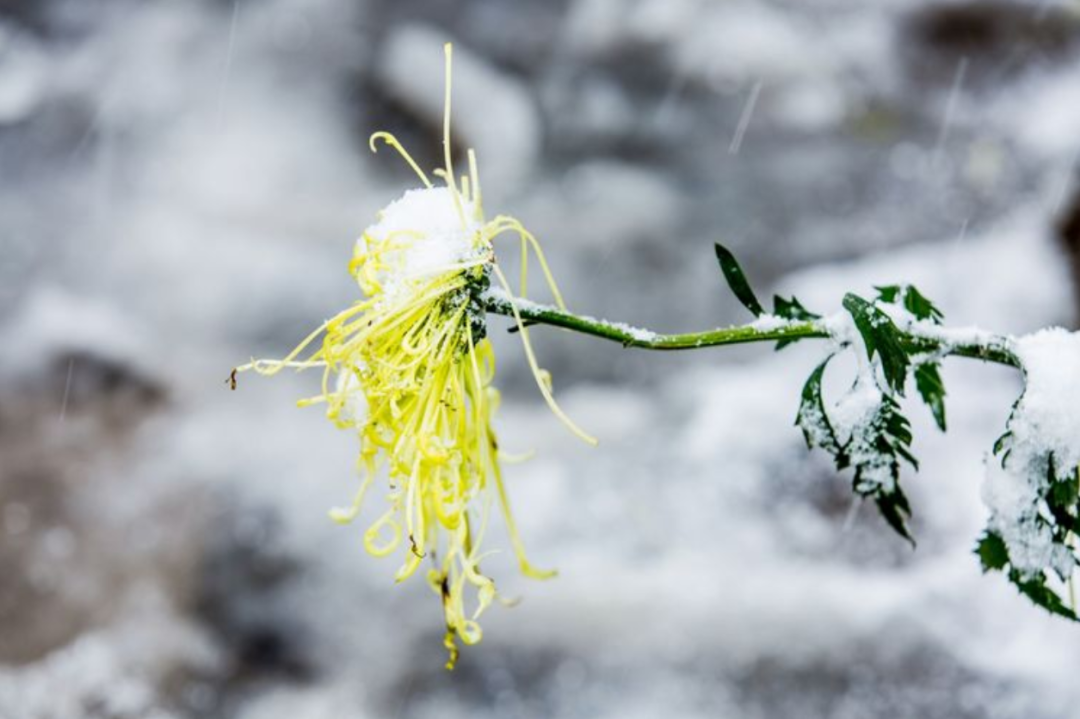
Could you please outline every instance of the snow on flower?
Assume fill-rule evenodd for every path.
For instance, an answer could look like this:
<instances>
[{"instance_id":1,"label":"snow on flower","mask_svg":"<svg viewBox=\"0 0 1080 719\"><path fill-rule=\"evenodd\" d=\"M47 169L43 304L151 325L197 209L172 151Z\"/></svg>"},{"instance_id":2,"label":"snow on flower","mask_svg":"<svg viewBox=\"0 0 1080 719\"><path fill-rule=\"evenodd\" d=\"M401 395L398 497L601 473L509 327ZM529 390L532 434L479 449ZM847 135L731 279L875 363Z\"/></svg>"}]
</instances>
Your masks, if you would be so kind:
<instances>
[{"instance_id":1,"label":"snow on flower","mask_svg":"<svg viewBox=\"0 0 1080 719\"><path fill-rule=\"evenodd\" d=\"M432 173L444 183L436 186L391 133L377 132L370 138L373 152L380 141L397 150L423 183L386 207L358 240L348 269L365 296L309 334L284 360L257 360L236 369L272 375L286 368L323 370L322 391L299 404L325 404L328 418L339 427L355 431L360 439L360 486L350 506L330 511L333 520L347 525L357 518L366 493L383 476L389 484L388 507L364 533L364 547L374 556L404 555L395 579L406 581L428 560L427 582L441 599L446 627L445 641L451 669L457 657L457 640L473 645L482 638L478 618L497 597L495 581L481 570L482 546L494 504L501 510L521 572L532 578L547 578L554 574L534 567L527 558L511 510L500 466L500 453L491 421L500 399L493 385L495 358L487 334L483 297L493 278L510 298L514 295L504 274L494 261L493 241L503 234L513 234L536 256L558 306L564 305L536 239L516 220L505 215L485 220L475 152L468 150L468 174L456 177L450 153L450 97L451 47L447 43L444 129L445 165ZM556 415L583 440L596 443L560 411L552 396L549 376L538 366L525 325L512 302L525 353L543 396ZM522 252L522 283L526 278L528 252ZM471 609L466 607L466 588L476 593Z\"/></svg>"}]
</instances>

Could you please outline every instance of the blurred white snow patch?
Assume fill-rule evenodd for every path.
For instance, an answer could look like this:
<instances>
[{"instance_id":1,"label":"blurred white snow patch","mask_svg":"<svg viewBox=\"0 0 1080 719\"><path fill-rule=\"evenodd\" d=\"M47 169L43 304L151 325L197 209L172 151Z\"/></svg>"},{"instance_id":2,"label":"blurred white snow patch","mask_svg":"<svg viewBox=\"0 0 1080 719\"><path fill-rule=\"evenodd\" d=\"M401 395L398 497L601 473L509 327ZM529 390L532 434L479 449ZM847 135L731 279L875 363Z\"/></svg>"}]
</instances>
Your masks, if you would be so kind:
<instances>
[{"instance_id":1,"label":"blurred white snow patch","mask_svg":"<svg viewBox=\"0 0 1080 719\"><path fill-rule=\"evenodd\" d=\"M345 714L351 719L364 719L371 715L359 708L366 704L362 693L349 687L344 679L337 685L318 684L311 686L296 687L290 686L278 686L258 695L243 705L236 719L340 719Z\"/></svg>"},{"instance_id":2,"label":"blurred white snow patch","mask_svg":"<svg viewBox=\"0 0 1080 719\"><path fill-rule=\"evenodd\" d=\"M0 22L0 125L18 122L31 114L47 93L47 75L49 71L49 60L27 34L21 34Z\"/></svg>"},{"instance_id":3,"label":"blurred white snow patch","mask_svg":"<svg viewBox=\"0 0 1080 719\"><path fill-rule=\"evenodd\" d=\"M300 238L315 247L326 247L312 238L341 239L344 258L351 240L379 206L357 163L346 160L355 156L354 142L328 85L308 80L317 71L302 65L297 80L266 59L280 52L271 37L275 31L262 8L244 7L234 34L218 15L201 6L153 3L125 8L124 18L59 57L56 84L75 94L90 94L96 113L83 141L114 142L117 158L115 199L125 214L115 217L100 239L91 227L88 239L119 248L121 257L153 252L160 235L188 233L185 260L172 266L206 270L218 264L197 250L202 240L217 247L222 235L240 234ZM140 235L136 242L125 243L129 229Z\"/></svg>"},{"instance_id":4,"label":"blurred white snow patch","mask_svg":"<svg viewBox=\"0 0 1080 719\"><path fill-rule=\"evenodd\" d=\"M546 182L525 199L528 203L521 216L537 219L529 224L540 237L572 237L578 247L604 251L655 242L678 224L683 203L672 183L656 173L624 162L596 160L581 163L565 174L561 182Z\"/></svg>"},{"instance_id":5,"label":"blurred white snow patch","mask_svg":"<svg viewBox=\"0 0 1080 719\"><path fill-rule=\"evenodd\" d=\"M1048 322L1067 323L1073 303L1068 274L1068 264L1041 211L1028 207L1001 221L982 235L960 233L951 241L914 245L848 262L819 266L789 275L780 282L781 295L795 294L808 309L828 314L839 307L844 293L849 290L868 298L876 296L873 287L903 282L915 285L943 311L949 326L958 327L977 321L993 326L994 331L1024 333Z\"/></svg>"},{"instance_id":6,"label":"blurred white snow patch","mask_svg":"<svg viewBox=\"0 0 1080 719\"><path fill-rule=\"evenodd\" d=\"M23 376L33 376L58 358L80 355L87 355L133 368L148 377L157 377L157 361L164 359L150 345L146 328L133 320L129 314L115 304L96 298L73 294L62 288L46 285L31 293L28 301L12 319L0 328L0 336L6 349L0 361L0 372Z\"/></svg>"},{"instance_id":7,"label":"blurred white snow patch","mask_svg":"<svg viewBox=\"0 0 1080 719\"><path fill-rule=\"evenodd\" d=\"M162 709L164 684L180 670L216 668L219 657L208 637L188 619L176 612L165 597L149 585L129 597L117 623L82 635L66 646L33 663L17 667L0 667L0 716L22 719L59 719L88 716L86 712L96 709L101 715L116 719L172 719L177 716Z\"/></svg>"},{"instance_id":8,"label":"blurred white snow patch","mask_svg":"<svg viewBox=\"0 0 1080 719\"><path fill-rule=\"evenodd\" d=\"M557 135L568 127L583 132L588 136L602 139L624 137L639 131L642 107L625 94L618 83L609 78L586 75L578 80L581 84L581 90L571 100L551 90L544 100L552 135ZM661 105L656 111L658 116L665 106Z\"/></svg>"},{"instance_id":9,"label":"blurred white snow patch","mask_svg":"<svg viewBox=\"0 0 1080 719\"><path fill-rule=\"evenodd\" d=\"M489 64L480 56L471 52L461 43L455 43L453 56L452 107L452 134L463 146L476 148L481 182L485 195L496 197L513 189L531 173L537 160L541 142L541 126L535 102L524 85ZM422 115L431 128L442 128L444 97L443 44L452 39L443 31L421 24L408 24L395 28L386 41L375 73L387 92ZM463 165L455 169L462 171L466 169Z\"/></svg>"},{"instance_id":10,"label":"blurred white snow patch","mask_svg":"<svg viewBox=\"0 0 1080 719\"><path fill-rule=\"evenodd\" d=\"M226 87L222 72L227 38L221 37L221 46L196 55L210 54L215 60L197 59L194 67L186 52L168 62L158 57L159 66L149 77L159 85L154 92L166 94L153 105L168 110L168 122L155 122L142 128L147 142L134 157L134 183L139 191L130 203L143 208L157 204L221 223L235 222L280 235L284 229L317 237L353 225L352 235L380 204L371 197L360 165L348 160L356 155L351 131L339 117L335 99L325 85L311 81L305 67L298 80L278 72L264 61L242 60L240 48L234 48ZM133 122L110 97L142 94L142 83L150 81L141 74L120 75L99 91L102 108L120 116L118 123ZM125 55L100 69L110 75L116 64L138 64ZM178 78L178 82L160 83L160 77ZM250 53L273 52L255 46ZM113 40L122 47L126 37ZM238 36L249 37L246 28Z\"/></svg>"},{"instance_id":11,"label":"blurred white snow patch","mask_svg":"<svg viewBox=\"0 0 1080 719\"><path fill-rule=\"evenodd\" d=\"M1049 705L1068 704L1071 710L1061 713L1048 713L1044 716L1071 716L1080 697L1075 679L1075 668L1080 660L1080 653L1070 631L1064 631L1061 619L1044 612L1031 612L1031 603L1003 580L990 584L982 580L977 602L990 604L989 608L974 617L967 606L958 608L964 614L953 628L957 633L954 645L972 666L981 668L996 677L1021 679L1040 689Z\"/></svg>"},{"instance_id":12,"label":"blurred white snow patch","mask_svg":"<svg viewBox=\"0 0 1080 719\"><path fill-rule=\"evenodd\" d=\"M141 456L139 469L178 484L190 483L193 476L209 486L237 491L241 497L259 507L269 507L279 513L295 550L313 559L329 551L331 543L339 541L351 551L363 552L348 531L344 532L327 518L329 508L349 502L360 481L354 469L357 451L355 436L335 429L318 407L298 409L294 402L317 391L319 376L284 373L272 380L250 374L241 375L237 393L230 392L219 381L191 389L202 393L197 412L186 413L154 426L158 443L153 452ZM355 562L357 569L371 570L373 562ZM370 504L377 509L379 504L377 493L372 493ZM230 452L212 451L226 445ZM283 481L268 481L275 476Z\"/></svg>"},{"instance_id":13,"label":"blurred white snow patch","mask_svg":"<svg viewBox=\"0 0 1080 719\"><path fill-rule=\"evenodd\" d=\"M828 560L819 563L799 556L778 560L776 546L748 544L740 526L714 514L713 525L724 528L722 536L703 537L696 542L672 541L663 552L636 556L632 562L609 553L577 552L562 562L557 581L530 585L528 603L516 608L517 618L501 612L491 622L508 625L497 630L500 637L512 632L515 641L527 645L572 648L573 655L593 660L613 656L651 656L667 647L686 656L708 657L728 666L748 665L764 659L782 659L787 666L807 665L829 656L841 664L850 659L852 646L878 636L899 621L908 623L922 639L933 633L934 593L926 591L939 580L932 566L919 571L900 572L863 567L845 567ZM689 512L683 521L692 521L695 530L704 530L697 513Z\"/></svg>"},{"instance_id":14,"label":"blurred white snow patch","mask_svg":"<svg viewBox=\"0 0 1080 719\"><path fill-rule=\"evenodd\" d=\"M91 34L65 52L57 54L55 84L73 94L92 94L97 104L95 123L131 129L141 123L172 121L212 95L207 89L207 78L218 76L225 52L218 52L213 29L214 17L193 4L124 4L122 15L109 24L109 31ZM113 7L99 11L103 13L118 11Z\"/></svg>"},{"instance_id":15,"label":"blurred white snow patch","mask_svg":"<svg viewBox=\"0 0 1080 719\"><path fill-rule=\"evenodd\" d=\"M561 38L566 47L583 56L597 55L608 51L619 44L625 37L627 20L630 3L625 0L573 0L565 17L563 31Z\"/></svg>"},{"instance_id":16,"label":"blurred white snow patch","mask_svg":"<svg viewBox=\"0 0 1080 719\"><path fill-rule=\"evenodd\" d=\"M564 40L574 51L585 56L608 54L624 45L637 43L668 44L679 36L700 17L705 4L699 0L576 0L567 14Z\"/></svg>"},{"instance_id":17,"label":"blurred white snow patch","mask_svg":"<svg viewBox=\"0 0 1080 719\"><path fill-rule=\"evenodd\" d=\"M694 462L715 462L720 466L744 461L755 467L757 458L770 455L778 445L787 446L799 437L792 425L798 405L798 397L804 378L798 369L804 365L814 366L815 360L790 351L784 354L761 357L752 363L737 366L701 367L671 381L667 391L681 398L688 408L688 421L680 429L679 450Z\"/></svg>"},{"instance_id":18,"label":"blurred white snow patch","mask_svg":"<svg viewBox=\"0 0 1080 719\"><path fill-rule=\"evenodd\" d=\"M127 304L127 312L142 319L155 334L162 332L188 340L170 351L182 356L216 345L205 340L241 339L242 354L225 361L236 362L252 351L253 336L264 342L273 336L286 351L322 320L356 297L358 292L346 269L358 226L345 217L344 204L326 203L327 214L319 218L315 206L305 213L304 197L293 196L294 204L284 211L266 212L268 205L281 206L280 195L271 193L245 208L242 201L219 213L216 208L170 203L163 188L144 197L113 227L109 236L91 236L83 252L103 257L101 274L92 278L96 290L104 290L136 300ZM236 292L238 283L243 283L244 292ZM168 316L168 325L157 320Z\"/></svg>"},{"instance_id":19,"label":"blurred white snow patch","mask_svg":"<svg viewBox=\"0 0 1080 719\"><path fill-rule=\"evenodd\" d=\"M792 85L776 92L768 107L771 119L794 129L805 132L822 131L837 125L846 118L849 112L848 100L839 83L825 79Z\"/></svg>"},{"instance_id":20,"label":"blurred white snow patch","mask_svg":"<svg viewBox=\"0 0 1080 719\"><path fill-rule=\"evenodd\" d=\"M601 443L620 441L646 430L655 419L655 412L646 396L615 388L598 385L580 385L573 388L559 400L565 411L579 424L600 439Z\"/></svg>"},{"instance_id":21,"label":"blurred white snow patch","mask_svg":"<svg viewBox=\"0 0 1080 719\"><path fill-rule=\"evenodd\" d=\"M707 86L730 87L732 83L751 81L771 82L832 73L833 65L824 44L805 42L806 36L819 34L806 27L797 14L759 4L741 1L716 3L705 0L578 0L567 17L567 40L571 47L584 55L603 55L626 45L645 44L664 48L678 76L702 79Z\"/></svg>"},{"instance_id":22,"label":"blurred white snow patch","mask_svg":"<svg viewBox=\"0 0 1080 719\"><path fill-rule=\"evenodd\" d=\"M675 67L686 73L702 75L709 83L725 85L747 81L759 81L770 84L804 78L825 76L835 73L835 62L825 43L807 42L806 38L816 34L798 15L764 5L746 2L703 3L702 15L684 26L682 32L671 40Z\"/></svg>"},{"instance_id":23,"label":"blurred white snow patch","mask_svg":"<svg viewBox=\"0 0 1080 719\"><path fill-rule=\"evenodd\" d=\"M891 29L889 17L847 12L839 22L818 26L795 10L739 0L721 3L700 0L576 0L567 13L564 40L570 51L585 57L605 56L639 44L663 48L677 83L689 79L722 92L733 92L748 82L761 82L770 88L783 87L770 114L775 120L809 131L833 125L847 116L850 101L841 78L849 69L858 68L852 75L889 74Z\"/></svg>"},{"instance_id":24,"label":"blurred white snow patch","mask_svg":"<svg viewBox=\"0 0 1080 719\"><path fill-rule=\"evenodd\" d=\"M341 126L328 120L333 116L317 98L301 99L293 89L286 90L296 105L285 112L281 102L283 87L257 84L233 91L235 96L244 95L230 122L216 123L212 109L205 106L186 120L169 124L140 167L141 199L148 203L156 202L221 221L236 221L280 235L286 228L316 236L368 219L376 207L354 165L341 159L353 153Z\"/></svg>"},{"instance_id":25,"label":"blurred white snow patch","mask_svg":"<svg viewBox=\"0 0 1080 719\"><path fill-rule=\"evenodd\" d=\"M986 114L1002 131L1005 136L1017 138L1028 150L1048 160L1067 158L1080 151L1080 134L1075 131L1080 125L1080 70L1074 65L1056 73L1034 76L1023 85L997 96L993 111Z\"/></svg>"}]
</instances>

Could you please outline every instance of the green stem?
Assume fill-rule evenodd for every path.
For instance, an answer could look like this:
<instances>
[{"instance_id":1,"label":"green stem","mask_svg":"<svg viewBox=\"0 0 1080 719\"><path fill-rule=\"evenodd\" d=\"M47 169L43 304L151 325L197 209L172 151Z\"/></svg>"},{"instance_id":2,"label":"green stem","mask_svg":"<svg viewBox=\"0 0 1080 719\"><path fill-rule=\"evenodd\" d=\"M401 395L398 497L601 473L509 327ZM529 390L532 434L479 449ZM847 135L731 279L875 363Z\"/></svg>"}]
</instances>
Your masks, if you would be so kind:
<instances>
[{"instance_id":1,"label":"green stem","mask_svg":"<svg viewBox=\"0 0 1080 719\"><path fill-rule=\"evenodd\" d=\"M785 340L812 339L825 339L831 337L830 332L818 321L792 321L777 327L752 324L682 334L662 334L636 329L620 324L565 312L554 307L517 299L513 301L522 320L528 324L542 324L562 328L616 342L628 347L655 350L688 350L726 345ZM900 330L905 342L920 351L933 352L945 349L944 354L980 360L1018 368L1022 366L1018 357L1008 349L1006 338L994 336L982 343L949 343ZM487 312L510 317L515 316L510 301L502 297L487 296L485 300Z\"/></svg>"}]
</instances>

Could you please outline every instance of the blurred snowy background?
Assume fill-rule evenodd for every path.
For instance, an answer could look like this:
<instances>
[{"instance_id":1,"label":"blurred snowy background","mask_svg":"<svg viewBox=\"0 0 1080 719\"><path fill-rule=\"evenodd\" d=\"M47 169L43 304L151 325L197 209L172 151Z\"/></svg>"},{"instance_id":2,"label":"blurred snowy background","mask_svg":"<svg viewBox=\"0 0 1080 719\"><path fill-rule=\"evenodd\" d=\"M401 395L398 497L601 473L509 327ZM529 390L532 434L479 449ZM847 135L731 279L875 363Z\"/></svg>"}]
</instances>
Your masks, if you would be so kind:
<instances>
[{"instance_id":1,"label":"blurred snowy background","mask_svg":"<svg viewBox=\"0 0 1080 719\"><path fill-rule=\"evenodd\" d=\"M958 360L946 365L951 432L938 436L922 406L910 406L923 472L906 477L920 545L914 553L869 508L852 505L848 480L806 449L793 422L799 387L822 350L811 346L650 356L544 329L534 337L567 411L603 441L595 451L579 445L546 410L530 383L518 343L498 327L503 445L538 457L508 470L513 500L534 561L562 572L546 584L520 579L505 552L484 565L521 605L487 614L484 641L445 673L438 602L419 580L393 587L394 563L364 555L360 527L339 529L324 513L352 495L354 439L292 401L312 391L316 377L244 378L235 394L223 384L229 368L251 356L277 356L357 294L345 270L353 239L412 179L393 153L366 151L371 131L392 129L427 167L437 163L443 40L454 40L457 139L478 149L489 211L514 214L542 238L573 309L675 332L745 319L721 282L710 244L721 239L739 254L760 289L794 292L812 309L834 311L844 291L910 280L942 305L950 322L1017 332L1074 321L1069 242L1080 243L1074 172L1080 148L1080 6L1051 0L772 0L0 0L0 694L2 719L351 719L413 717L1048 718L1080 715L1080 630L1031 607L999 576L982 577L971 551L985 516L979 497L984 459L1020 387L1013 373Z\"/></svg>"}]
</instances>

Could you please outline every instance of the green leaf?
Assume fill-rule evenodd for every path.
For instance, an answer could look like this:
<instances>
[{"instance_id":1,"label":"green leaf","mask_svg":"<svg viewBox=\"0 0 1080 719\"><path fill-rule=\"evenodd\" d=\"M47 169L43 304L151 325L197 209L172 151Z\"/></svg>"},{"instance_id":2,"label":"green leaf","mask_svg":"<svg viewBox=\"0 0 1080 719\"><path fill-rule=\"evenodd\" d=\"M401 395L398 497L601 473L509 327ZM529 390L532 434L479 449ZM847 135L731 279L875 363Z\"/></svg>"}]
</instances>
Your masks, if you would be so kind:
<instances>
[{"instance_id":1,"label":"green leaf","mask_svg":"<svg viewBox=\"0 0 1080 719\"><path fill-rule=\"evenodd\" d=\"M929 320L935 324L940 324L944 318L943 313L927 298L918 291L914 286L908 285L905 290L903 305L916 319L923 320Z\"/></svg>"},{"instance_id":2,"label":"green leaf","mask_svg":"<svg viewBox=\"0 0 1080 719\"><path fill-rule=\"evenodd\" d=\"M856 326L866 345L868 356L872 360L876 352L880 355L882 368L888 385L899 395L903 395L909 360L901 342L899 330L885 313L857 295L848 292L843 301L843 306L852 316Z\"/></svg>"},{"instance_id":3,"label":"green leaf","mask_svg":"<svg viewBox=\"0 0 1080 719\"><path fill-rule=\"evenodd\" d=\"M827 415L822 395L822 379L831 355L812 372L804 386L796 423L802 430L809 448L819 447L832 455L838 469L854 466L853 486L856 493L874 501L886 522L900 535L914 546L915 542L907 527L907 521L912 515L910 504L899 483L901 459L918 469L918 462L908 449L912 440L909 421L899 412L899 406L891 396L879 392L880 404L865 423L854 428L843 445Z\"/></svg>"},{"instance_id":4,"label":"green leaf","mask_svg":"<svg viewBox=\"0 0 1080 719\"><path fill-rule=\"evenodd\" d=\"M1009 561L1007 549L1003 539L997 533L987 530L979 541L975 551L979 557L984 572L995 570L999 571L1004 569Z\"/></svg>"},{"instance_id":5,"label":"green leaf","mask_svg":"<svg viewBox=\"0 0 1080 719\"><path fill-rule=\"evenodd\" d=\"M1068 533L1077 533L1080 528L1079 510L1077 504L1080 499L1080 479L1077 475L1077 469L1073 468L1063 479L1057 476L1052 452L1048 459L1048 489L1045 494L1047 506L1056 523L1054 528L1055 536L1059 538L1060 542L1068 546Z\"/></svg>"},{"instance_id":6,"label":"green leaf","mask_svg":"<svg viewBox=\"0 0 1080 719\"><path fill-rule=\"evenodd\" d=\"M902 446L895 447L897 454L910 464L915 470L919 470L919 463L916 457L908 450Z\"/></svg>"},{"instance_id":7,"label":"green leaf","mask_svg":"<svg viewBox=\"0 0 1080 719\"><path fill-rule=\"evenodd\" d=\"M890 304L900 304L918 320L929 320L935 324L940 324L944 316L935 305L912 285L889 285L874 287L878 292L878 300Z\"/></svg>"},{"instance_id":8,"label":"green leaf","mask_svg":"<svg viewBox=\"0 0 1080 719\"><path fill-rule=\"evenodd\" d=\"M899 405L889 396L883 395L881 404L868 424L855 430L845 449L855 468L853 484L855 491L862 496L874 499L883 517L895 531L914 545L914 540L906 527L906 521L911 515L910 505L900 485L900 459L905 460L917 469L918 462L908 449L912 440L909 421L899 412ZM880 476L883 471L887 473L888 481L884 481Z\"/></svg>"},{"instance_id":9,"label":"green leaf","mask_svg":"<svg viewBox=\"0 0 1080 719\"><path fill-rule=\"evenodd\" d=\"M1063 582L1069 582L1077 566L1077 551L1071 541L1080 529L1077 504L1080 499L1080 468L1066 466L1065 474L1059 473L1055 453L1047 451L1039 452L1011 468L1008 460L1013 450L1011 429L1024 397L1023 393L1014 403L1005 432L994 445L994 453L1001 456L1001 465L1024 474L1023 479L1031 485L1042 487L1041 495L1032 506L1036 512L1030 519L1040 531L1048 528L1056 550L1066 549L1071 560L1068 566L1062 567L1056 556L1033 575L1010 566L1007 579L1024 595L1035 604L1054 614L1078 621L1075 606L1046 584L1053 574ZM986 568L1003 569L1002 553L1006 548L999 537L1000 546L988 545L983 563ZM980 556L984 556L983 547L991 533L987 533L979 550Z\"/></svg>"},{"instance_id":10,"label":"green leaf","mask_svg":"<svg viewBox=\"0 0 1080 719\"><path fill-rule=\"evenodd\" d=\"M1009 569L1007 576L1009 581L1025 596L1035 604L1055 614L1077 622L1078 618L1075 612L1066 601L1046 584L1047 579L1045 573L1040 573L1034 577L1025 577L1017 569ZM1006 543L997 533L987 530L981 538L976 548L984 572L995 571L1003 571L1009 566L1009 558Z\"/></svg>"},{"instance_id":11,"label":"green leaf","mask_svg":"<svg viewBox=\"0 0 1080 719\"><path fill-rule=\"evenodd\" d=\"M876 286L875 288L878 292L878 299L886 303L895 304L903 289L900 285L889 285L887 286Z\"/></svg>"},{"instance_id":12,"label":"green leaf","mask_svg":"<svg viewBox=\"0 0 1080 719\"><path fill-rule=\"evenodd\" d=\"M1009 573L1009 580L1017 587L1019 591L1027 597L1035 604L1054 614L1076 621L1079 619L1076 614L1060 596L1046 585L1046 576L1041 574L1034 578L1023 578L1017 570L1013 569Z\"/></svg>"},{"instance_id":13,"label":"green leaf","mask_svg":"<svg viewBox=\"0 0 1080 719\"><path fill-rule=\"evenodd\" d=\"M775 294L773 299L774 307L773 315L795 321L810 321L821 319L821 315L809 311L794 296L789 300ZM774 350L778 351L804 338L795 337L778 340Z\"/></svg>"},{"instance_id":14,"label":"green leaf","mask_svg":"<svg viewBox=\"0 0 1080 719\"><path fill-rule=\"evenodd\" d=\"M919 364L914 371L914 377L917 390L924 402L930 409L936 423L942 432L946 430L946 416L944 400L946 392L939 370L939 362Z\"/></svg>"},{"instance_id":15,"label":"green leaf","mask_svg":"<svg viewBox=\"0 0 1080 719\"><path fill-rule=\"evenodd\" d=\"M1050 491L1048 496L1048 500L1051 506L1055 506L1064 509L1075 509L1080 496L1080 483L1078 481L1076 469L1064 480L1052 478Z\"/></svg>"},{"instance_id":16,"label":"green leaf","mask_svg":"<svg viewBox=\"0 0 1080 719\"><path fill-rule=\"evenodd\" d=\"M994 456L1001 455L1001 466L1004 467L1010 451L1009 446L1013 433L1009 428L1012 422L1013 418L1017 413L1026 393L1022 393L1013 403L1010 410L1009 418L1006 423L1006 430L995 442L993 446L993 452Z\"/></svg>"},{"instance_id":17,"label":"green leaf","mask_svg":"<svg viewBox=\"0 0 1080 719\"><path fill-rule=\"evenodd\" d=\"M906 417L899 412L899 406L896 401L888 397L884 397L883 406L881 410L884 418L884 425L885 435L891 440L894 449L900 450L904 447L909 446L913 438L910 428L910 424ZM913 464L916 464L912 459Z\"/></svg>"},{"instance_id":18,"label":"green leaf","mask_svg":"<svg viewBox=\"0 0 1080 719\"><path fill-rule=\"evenodd\" d=\"M765 314L764 309L756 297L750 286L742 269L732 253L726 248L716 242L715 247L716 256L723 274L732 292L749 311L757 317Z\"/></svg>"},{"instance_id":19,"label":"green leaf","mask_svg":"<svg viewBox=\"0 0 1080 719\"><path fill-rule=\"evenodd\" d=\"M812 372L804 385L799 409L796 419L796 425L802 429L808 448L819 447L833 456L838 469L843 469L848 466L848 459L828 418L822 396L822 381L824 372L832 356L830 355Z\"/></svg>"},{"instance_id":20,"label":"green leaf","mask_svg":"<svg viewBox=\"0 0 1080 719\"><path fill-rule=\"evenodd\" d=\"M882 493L875 496L875 502L882 516L894 531L911 543L913 548L917 543L906 526L906 522L911 516L911 509L907 499L901 488L897 485L894 492Z\"/></svg>"},{"instance_id":21,"label":"green leaf","mask_svg":"<svg viewBox=\"0 0 1080 719\"><path fill-rule=\"evenodd\" d=\"M777 295L773 295L774 309L773 314L786 319L800 321L809 321L820 319L821 315L811 312L804 307L797 298L793 297L789 300Z\"/></svg>"}]
</instances>

